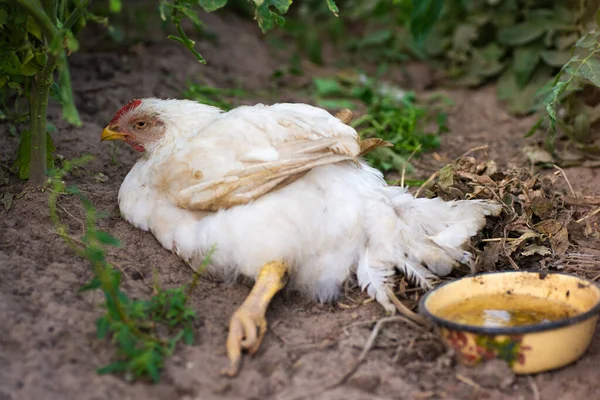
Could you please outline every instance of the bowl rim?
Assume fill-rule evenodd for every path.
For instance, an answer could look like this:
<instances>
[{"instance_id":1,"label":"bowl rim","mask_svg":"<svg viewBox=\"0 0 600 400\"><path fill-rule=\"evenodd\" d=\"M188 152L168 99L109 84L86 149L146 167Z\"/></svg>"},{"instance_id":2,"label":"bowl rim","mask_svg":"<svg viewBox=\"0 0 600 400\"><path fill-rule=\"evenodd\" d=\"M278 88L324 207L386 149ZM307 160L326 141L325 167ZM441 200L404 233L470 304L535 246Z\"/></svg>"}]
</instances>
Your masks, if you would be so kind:
<instances>
[{"instance_id":1,"label":"bowl rim","mask_svg":"<svg viewBox=\"0 0 600 400\"><path fill-rule=\"evenodd\" d=\"M424 295L419 302L419 312L428 318L434 321L437 325L454 330L475 333L493 335L510 335L532 333L554 330L564 327L573 325L586 320L592 317L600 312L600 298L597 302L590 310L572 317L562 319L543 324L527 325L512 327L484 327L480 326L463 324L439 317L429 311L426 305L427 299L439 289L446 286L467 278L471 279L480 276L496 274L524 273L533 274L556 275L563 275L576 278L593 286L600 291L600 285L589 279L576 275L558 271L528 270L507 270L503 271L492 271L466 275L457 279L441 284Z\"/></svg>"}]
</instances>

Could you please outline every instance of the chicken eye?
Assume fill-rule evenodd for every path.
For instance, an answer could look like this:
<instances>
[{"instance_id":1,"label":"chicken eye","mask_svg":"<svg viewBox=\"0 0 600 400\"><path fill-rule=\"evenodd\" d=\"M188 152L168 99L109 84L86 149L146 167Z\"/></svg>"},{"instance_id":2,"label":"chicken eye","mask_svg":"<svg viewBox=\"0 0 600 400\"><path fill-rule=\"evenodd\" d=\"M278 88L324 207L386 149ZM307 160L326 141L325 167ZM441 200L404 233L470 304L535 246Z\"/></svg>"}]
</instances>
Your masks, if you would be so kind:
<instances>
[{"instance_id":1,"label":"chicken eye","mask_svg":"<svg viewBox=\"0 0 600 400\"><path fill-rule=\"evenodd\" d=\"M149 125L147 122L143 121L138 121L136 122L135 122L134 126L136 130L142 130L147 129Z\"/></svg>"}]
</instances>

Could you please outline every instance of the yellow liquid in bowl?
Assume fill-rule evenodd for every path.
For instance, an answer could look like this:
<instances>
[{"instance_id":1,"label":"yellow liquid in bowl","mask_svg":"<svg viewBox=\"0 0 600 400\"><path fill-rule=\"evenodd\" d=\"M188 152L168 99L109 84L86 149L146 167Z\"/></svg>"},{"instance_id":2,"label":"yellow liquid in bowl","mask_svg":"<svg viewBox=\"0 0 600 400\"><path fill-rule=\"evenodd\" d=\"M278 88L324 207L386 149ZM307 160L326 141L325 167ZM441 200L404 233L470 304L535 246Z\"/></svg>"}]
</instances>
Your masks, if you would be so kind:
<instances>
[{"instance_id":1,"label":"yellow liquid in bowl","mask_svg":"<svg viewBox=\"0 0 600 400\"><path fill-rule=\"evenodd\" d=\"M489 327L510 327L542 324L574 316L580 313L577 309L568 304L528 295L502 294L478 296L444 306L436 312L437 316L457 323L474 326Z\"/></svg>"}]
</instances>

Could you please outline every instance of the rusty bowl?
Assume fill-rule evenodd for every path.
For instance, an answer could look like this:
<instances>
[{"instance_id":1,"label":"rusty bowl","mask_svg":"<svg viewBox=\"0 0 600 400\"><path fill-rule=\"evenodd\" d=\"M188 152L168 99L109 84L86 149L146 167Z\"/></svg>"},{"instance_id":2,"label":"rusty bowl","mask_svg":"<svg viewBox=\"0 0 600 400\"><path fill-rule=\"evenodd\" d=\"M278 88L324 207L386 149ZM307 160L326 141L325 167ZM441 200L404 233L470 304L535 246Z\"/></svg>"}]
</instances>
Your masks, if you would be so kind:
<instances>
[{"instance_id":1,"label":"rusty bowl","mask_svg":"<svg viewBox=\"0 0 600 400\"><path fill-rule=\"evenodd\" d=\"M420 301L420 312L437 325L443 342L455 350L459 362L468 365L474 365L486 360L497 358L505 360L515 373L522 374L535 373L554 369L565 366L580 358L588 347L593 336L600 309L600 287L591 281L577 276L563 273L514 271L505 271L479 274L468 276L443 284L426 294ZM504 327L487 327L463 324L441 317L438 311L447 305L490 294L527 295L539 297L556 302L562 302L578 311L575 315L568 317L538 324Z\"/></svg>"}]
</instances>

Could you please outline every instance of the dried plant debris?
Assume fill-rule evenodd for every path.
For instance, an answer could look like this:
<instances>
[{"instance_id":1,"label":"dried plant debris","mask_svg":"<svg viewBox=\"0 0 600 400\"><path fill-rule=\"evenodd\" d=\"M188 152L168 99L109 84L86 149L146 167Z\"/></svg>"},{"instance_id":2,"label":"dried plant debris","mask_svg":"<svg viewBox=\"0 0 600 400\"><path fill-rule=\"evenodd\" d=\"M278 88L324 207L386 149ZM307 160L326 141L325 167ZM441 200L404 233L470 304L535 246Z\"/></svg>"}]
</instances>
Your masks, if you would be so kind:
<instances>
[{"instance_id":1,"label":"dried plant debris","mask_svg":"<svg viewBox=\"0 0 600 400\"><path fill-rule=\"evenodd\" d=\"M600 255L600 217L600 198L578 196L567 183L571 191L568 195L559 189L558 180L567 179L560 168L554 173L534 174L526 168L516 168L500 171L493 160L479 159L466 155L440 169L421 186L416 194L421 197L440 197L446 200L467 199L489 199L501 202L505 209L498 219L493 219L474 241L472 250L477 258L471 273L507 269L564 269L596 279L600 278L600 267L593 267L592 262L595 256Z\"/></svg>"}]
</instances>

